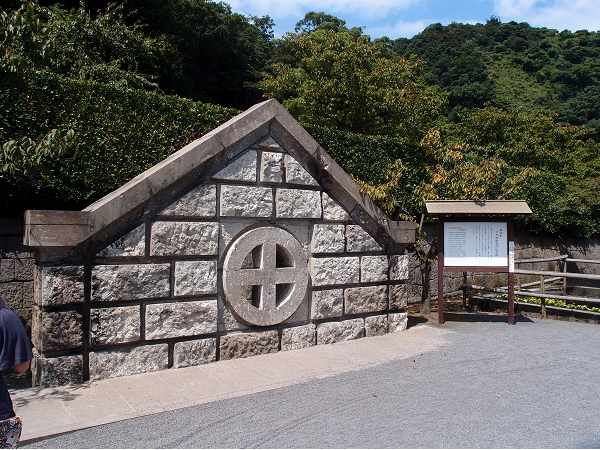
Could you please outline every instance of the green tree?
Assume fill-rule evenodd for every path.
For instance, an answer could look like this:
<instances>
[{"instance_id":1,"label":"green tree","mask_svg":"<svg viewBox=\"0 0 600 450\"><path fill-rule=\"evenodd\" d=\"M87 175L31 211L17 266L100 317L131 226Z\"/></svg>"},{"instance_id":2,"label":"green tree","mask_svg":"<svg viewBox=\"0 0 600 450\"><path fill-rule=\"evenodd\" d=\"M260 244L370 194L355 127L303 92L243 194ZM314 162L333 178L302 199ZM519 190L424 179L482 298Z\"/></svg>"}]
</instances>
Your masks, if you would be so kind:
<instances>
[{"instance_id":1,"label":"green tree","mask_svg":"<svg viewBox=\"0 0 600 450\"><path fill-rule=\"evenodd\" d=\"M288 34L277 44L285 47L286 52L298 60L298 64L281 62L273 64L272 73L265 73L260 86L265 92L265 97L275 97L281 100L286 108L302 122L363 134L400 134L411 139L418 141L436 121L440 119L446 105L446 97L438 89L426 85L423 79L422 64L416 59L387 59L380 49L372 44L367 36L356 37L346 31L336 31L328 29L318 29L308 34Z\"/></svg>"}]
</instances>

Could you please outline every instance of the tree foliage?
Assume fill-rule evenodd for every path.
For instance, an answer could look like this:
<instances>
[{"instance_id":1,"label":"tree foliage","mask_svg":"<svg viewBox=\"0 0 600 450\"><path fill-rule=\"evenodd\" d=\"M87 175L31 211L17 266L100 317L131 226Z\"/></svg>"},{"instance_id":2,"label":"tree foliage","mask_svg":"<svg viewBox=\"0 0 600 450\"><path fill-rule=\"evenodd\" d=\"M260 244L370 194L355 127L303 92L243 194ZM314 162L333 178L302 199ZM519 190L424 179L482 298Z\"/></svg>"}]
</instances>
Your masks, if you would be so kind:
<instances>
[{"instance_id":1,"label":"tree foliage","mask_svg":"<svg viewBox=\"0 0 600 450\"><path fill-rule=\"evenodd\" d=\"M462 108L482 108L487 101L496 106L506 108L518 108L531 113L544 109L552 109L558 113L557 120L575 125L586 125L592 129L587 134L599 140L598 127L600 120L600 33L583 30L574 32L532 27L525 23L502 23L498 18L492 17L484 24L467 24L453 23L447 26L433 24L411 39L399 38L388 45L397 55L407 57L414 54L427 62L428 81L450 92L450 117L456 120Z\"/></svg>"},{"instance_id":2,"label":"tree foliage","mask_svg":"<svg viewBox=\"0 0 600 450\"><path fill-rule=\"evenodd\" d=\"M279 98L290 112L300 120L311 124L364 134L398 134L418 140L443 113L446 99L438 90L424 84L421 63L415 59L386 58L378 48L372 45L366 36L356 37L346 31L337 31L329 29L318 29L308 34L288 34L277 44L299 61L298 65L281 62L273 64L273 73L266 73L260 85L265 92L265 96Z\"/></svg>"}]
</instances>

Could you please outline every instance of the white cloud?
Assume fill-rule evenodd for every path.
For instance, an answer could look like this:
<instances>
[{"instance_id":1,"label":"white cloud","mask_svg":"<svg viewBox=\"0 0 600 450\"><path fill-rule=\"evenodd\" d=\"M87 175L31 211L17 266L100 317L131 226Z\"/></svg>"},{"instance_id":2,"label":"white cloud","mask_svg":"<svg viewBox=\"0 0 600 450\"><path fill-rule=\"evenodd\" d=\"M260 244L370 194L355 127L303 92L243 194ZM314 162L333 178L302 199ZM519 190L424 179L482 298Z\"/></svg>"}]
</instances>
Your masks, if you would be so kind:
<instances>
[{"instance_id":1,"label":"white cloud","mask_svg":"<svg viewBox=\"0 0 600 450\"><path fill-rule=\"evenodd\" d=\"M379 18L387 16L390 12L405 9L419 4L424 0L306 0L230 0L226 2L231 5L232 9L243 14L264 15L268 15L274 19L290 17L302 17L305 11L325 11L331 14L346 12L357 13L369 18Z\"/></svg>"},{"instance_id":2,"label":"white cloud","mask_svg":"<svg viewBox=\"0 0 600 450\"><path fill-rule=\"evenodd\" d=\"M401 37L407 37L409 38L423 31L426 27L432 23L432 22L428 20L408 21L400 20L391 26L371 27L366 28L364 32L372 37L379 37L386 36L392 39L395 39Z\"/></svg>"},{"instance_id":3,"label":"white cloud","mask_svg":"<svg viewBox=\"0 0 600 450\"><path fill-rule=\"evenodd\" d=\"M596 0L494 0L495 12L503 22L513 21L529 23L531 26L553 28L560 30L567 29L573 31L584 29L595 31L600 30L600 2Z\"/></svg>"}]
</instances>

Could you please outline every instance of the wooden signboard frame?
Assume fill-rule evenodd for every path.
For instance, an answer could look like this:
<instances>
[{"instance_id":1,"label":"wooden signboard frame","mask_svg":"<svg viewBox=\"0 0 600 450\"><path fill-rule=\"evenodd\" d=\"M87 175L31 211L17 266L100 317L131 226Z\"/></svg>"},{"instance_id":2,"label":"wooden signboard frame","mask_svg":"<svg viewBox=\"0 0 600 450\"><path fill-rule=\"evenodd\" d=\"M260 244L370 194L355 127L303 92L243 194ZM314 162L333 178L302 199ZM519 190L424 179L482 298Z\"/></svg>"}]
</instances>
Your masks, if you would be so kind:
<instances>
[{"instance_id":1,"label":"wooden signboard frame","mask_svg":"<svg viewBox=\"0 0 600 450\"><path fill-rule=\"evenodd\" d=\"M457 218L439 216L438 228L438 324L444 324L444 301L443 288L444 272L477 272L508 273L508 323L514 325L514 217ZM447 224L454 225L455 231L446 228ZM445 254L451 255L446 259ZM447 242L450 238L453 242Z\"/></svg>"}]
</instances>

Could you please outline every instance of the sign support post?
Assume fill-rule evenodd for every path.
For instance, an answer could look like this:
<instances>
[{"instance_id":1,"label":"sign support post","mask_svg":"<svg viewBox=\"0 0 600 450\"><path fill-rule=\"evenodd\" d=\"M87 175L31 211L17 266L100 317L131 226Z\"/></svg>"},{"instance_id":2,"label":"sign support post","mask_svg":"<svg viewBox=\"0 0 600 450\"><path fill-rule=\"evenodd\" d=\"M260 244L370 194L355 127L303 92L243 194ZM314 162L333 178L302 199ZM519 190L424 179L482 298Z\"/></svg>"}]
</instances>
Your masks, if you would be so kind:
<instances>
[{"instance_id":1,"label":"sign support post","mask_svg":"<svg viewBox=\"0 0 600 450\"><path fill-rule=\"evenodd\" d=\"M508 274L508 323L513 325L515 321L514 294L514 214L531 214L532 212L524 201L435 201L426 203L427 212L439 215L437 232L438 250L438 323L444 324L444 271L462 272L465 278L467 272L492 272ZM474 215L488 215L482 219L472 219ZM463 216L460 218L449 220L452 215ZM463 293L463 305L466 300Z\"/></svg>"}]
</instances>

